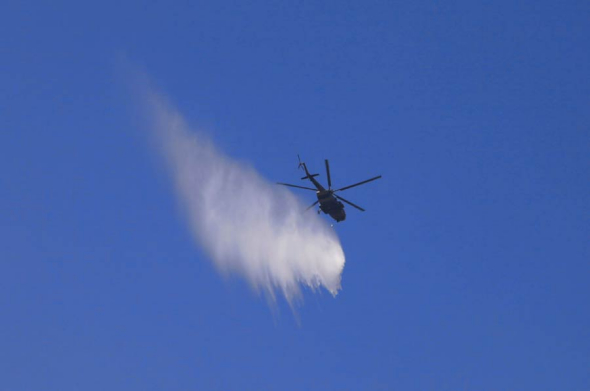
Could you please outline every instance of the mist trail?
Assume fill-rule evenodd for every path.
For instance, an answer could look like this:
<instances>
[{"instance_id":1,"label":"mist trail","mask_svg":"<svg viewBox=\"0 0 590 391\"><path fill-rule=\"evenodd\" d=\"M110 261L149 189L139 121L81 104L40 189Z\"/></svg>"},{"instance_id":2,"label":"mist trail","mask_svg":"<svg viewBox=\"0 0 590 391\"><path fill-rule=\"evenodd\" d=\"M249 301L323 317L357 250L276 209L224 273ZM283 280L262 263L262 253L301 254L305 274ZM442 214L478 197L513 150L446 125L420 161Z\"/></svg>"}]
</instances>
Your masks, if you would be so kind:
<instances>
[{"instance_id":1,"label":"mist trail","mask_svg":"<svg viewBox=\"0 0 590 391\"><path fill-rule=\"evenodd\" d=\"M261 290L274 301L277 292L282 293L289 303L298 296L302 285L315 290L321 286L335 296L341 286L341 275L345 262L345 257L338 238L328 224L314 213L302 213L306 209L292 193L265 180L250 166L234 160L220 152L204 134L190 128L183 118L167 100L153 90L144 90L143 96L150 125L154 132L155 140L167 163L167 167L175 185L177 194L195 241L206 250L218 270L224 273L242 275L256 290Z\"/></svg>"}]
</instances>

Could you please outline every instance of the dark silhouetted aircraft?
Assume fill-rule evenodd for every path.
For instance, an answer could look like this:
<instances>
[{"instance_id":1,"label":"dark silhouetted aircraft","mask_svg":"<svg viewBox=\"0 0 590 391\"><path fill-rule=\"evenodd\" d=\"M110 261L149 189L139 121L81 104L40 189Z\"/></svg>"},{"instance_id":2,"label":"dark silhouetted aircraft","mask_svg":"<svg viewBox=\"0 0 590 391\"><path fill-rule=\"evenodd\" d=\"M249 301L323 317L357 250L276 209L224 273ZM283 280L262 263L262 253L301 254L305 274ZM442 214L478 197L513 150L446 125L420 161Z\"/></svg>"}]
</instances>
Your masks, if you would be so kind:
<instances>
[{"instance_id":1,"label":"dark silhouetted aircraft","mask_svg":"<svg viewBox=\"0 0 590 391\"><path fill-rule=\"evenodd\" d=\"M326 214L328 214L338 222L342 221L346 219L346 215L342 201L362 211L366 211L363 208L341 197L335 193L349 189L381 178L381 175L372 178L358 183L333 190L331 187L331 178L330 174L329 163L327 159L325 161L328 185L328 189L324 188L315 178L320 174L310 174L305 163L302 163L298 155L299 163L299 168L302 168L305 172L306 175L300 179L304 180L309 179L317 189L284 183L278 183L278 184L291 187L315 191L318 200L308 207L307 210L320 203L318 214L322 211Z\"/></svg>"}]
</instances>

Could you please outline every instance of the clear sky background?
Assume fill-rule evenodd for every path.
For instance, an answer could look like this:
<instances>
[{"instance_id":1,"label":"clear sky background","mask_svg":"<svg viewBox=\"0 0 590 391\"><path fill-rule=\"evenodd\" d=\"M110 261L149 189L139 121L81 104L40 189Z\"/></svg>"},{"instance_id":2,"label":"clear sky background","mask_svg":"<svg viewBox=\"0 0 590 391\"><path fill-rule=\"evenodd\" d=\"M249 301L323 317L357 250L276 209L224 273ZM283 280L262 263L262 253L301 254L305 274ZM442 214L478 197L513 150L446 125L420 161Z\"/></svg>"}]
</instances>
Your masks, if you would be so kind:
<instances>
[{"instance_id":1,"label":"clear sky background","mask_svg":"<svg viewBox=\"0 0 590 391\"><path fill-rule=\"evenodd\" d=\"M3 2L0 6L0 391L41 390L590 390L590 1L541 1L303 1ZM224 152L252 165L271 181L298 182L297 153L323 178L323 158L330 158L333 182L341 186L382 173L384 179L346 192L346 198L368 209L363 213L348 207L348 220L336 226L347 259L340 295L306 292L296 318L283 300L273 309L240 278L223 279L192 239L161 163L147 144L127 83L126 60L143 69L195 127L206 129ZM300 191L306 203L314 202L313 194Z\"/></svg>"}]
</instances>

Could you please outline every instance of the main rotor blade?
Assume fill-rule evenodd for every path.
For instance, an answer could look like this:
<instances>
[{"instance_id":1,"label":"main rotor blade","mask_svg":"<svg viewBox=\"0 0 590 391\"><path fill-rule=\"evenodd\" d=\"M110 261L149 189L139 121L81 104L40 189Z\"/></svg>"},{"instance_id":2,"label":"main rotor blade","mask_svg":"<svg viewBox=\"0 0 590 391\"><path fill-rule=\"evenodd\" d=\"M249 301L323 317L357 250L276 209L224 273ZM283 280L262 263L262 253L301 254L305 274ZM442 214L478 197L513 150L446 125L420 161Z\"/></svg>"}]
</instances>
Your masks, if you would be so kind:
<instances>
[{"instance_id":1,"label":"main rotor blade","mask_svg":"<svg viewBox=\"0 0 590 391\"><path fill-rule=\"evenodd\" d=\"M325 160L326 171L327 173L327 178L329 189L331 189L331 178L330 173L329 162L326 158Z\"/></svg>"},{"instance_id":2,"label":"main rotor blade","mask_svg":"<svg viewBox=\"0 0 590 391\"><path fill-rule=\"evenodd\" d=\"M319 200L318 200L315 202L307 208L306 207L306 211L310 209L315 206L315 205L319 203Z\"/></svg>"},{"instance_id":3,"label":"main rotor blade","mask_svg":"<svg viewBox=\"0 0 590 391\"><path fill-rule=\"evenodd\" d=\"M317 192L317 189L295 185L283 183L277 183L277 184L291 187L303 189L315 191Z\"/></svg>"},{"instance_id":4,"label":"main rotor blade","mask_svg":"<svg viewBox=\"0 0 590 391\"><path fill-rule=\"evenodd\" d=\"M378 176L364 181L351 185L335 190L333 191L340 191L348 189L354 187L370 182L381 178L382 176L380 175Z\"/></svg>"},{"instance_id":5,"label":"main rotor blade","mask_svg":"<svg viewBox=\"0 0 590 391\"><path fill-rule=\"evenodd\" d=\"M334 194L335 197L348 204L364 212L366 210L357 205L339 196Z\"/></svg>"}]
</instances>

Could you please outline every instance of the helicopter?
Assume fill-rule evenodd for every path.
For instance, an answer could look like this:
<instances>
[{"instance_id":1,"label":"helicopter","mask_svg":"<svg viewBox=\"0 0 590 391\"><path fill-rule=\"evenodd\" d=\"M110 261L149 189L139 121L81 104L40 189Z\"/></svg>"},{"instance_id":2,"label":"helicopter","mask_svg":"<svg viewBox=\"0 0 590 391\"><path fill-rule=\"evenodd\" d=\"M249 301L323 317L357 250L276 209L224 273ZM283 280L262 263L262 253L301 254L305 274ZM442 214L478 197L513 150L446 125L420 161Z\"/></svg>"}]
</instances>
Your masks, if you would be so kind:
<instances>
[{"instance_id":1,"label":"helicopter","mask_svg":"<svg viewBox=\"0 0 590 391\"><path fill-rule=\"evenodd\" d=\"M302 168L306 175L300 179L305 180L309 179L316 188L307 187L284 183L277 183L277 184L290 187L315 191L318 199L306 209L307 211L319 203L318 215L322 212L330 215L336 222L340 222L346 220L346 215L342 201L361 211L366 211L363 208L341 197L335 193L349 189L381 178L381 175L347 186L337 189L332 189L331 177L330 174L329 161L325 159L326 174L327 174L328 189L324 188L315 178L320 174L310 174L306 165L298 156L299 164L298 168Z\"/></svg>"}]
</instances>

